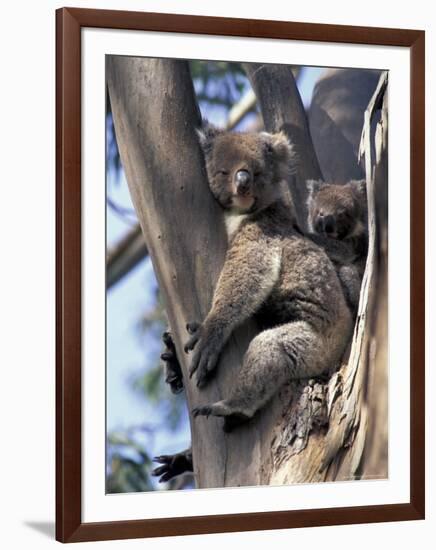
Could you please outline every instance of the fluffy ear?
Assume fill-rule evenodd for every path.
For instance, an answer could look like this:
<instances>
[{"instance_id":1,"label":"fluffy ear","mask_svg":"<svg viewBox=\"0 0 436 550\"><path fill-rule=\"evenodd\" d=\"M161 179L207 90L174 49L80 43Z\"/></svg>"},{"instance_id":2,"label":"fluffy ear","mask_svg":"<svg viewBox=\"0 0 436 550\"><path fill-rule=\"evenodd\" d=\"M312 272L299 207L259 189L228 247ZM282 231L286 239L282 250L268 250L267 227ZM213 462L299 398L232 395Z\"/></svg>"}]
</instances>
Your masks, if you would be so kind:
<instances>
[{"instance_id":1,"label":"fluffy ear","mask_svg":"<svg viewBox=\"0 0 436 550\"><path fill-rule=\"evenodd\" d=\"M352 180L348 183L352 188L360 197L365 198L366 198L367 194L366 185L366 180Z\"/></svg>"},{"instance_id":2,"label":"fluffy ear","mask_svg":"<svg viewBox=\"0 0 436 550\"><path fill-rule=\"evenodd\" d=\"M292 145L284 132L281 131L273 134L262 131L261 135L267 148L267 153L273 155L275 167L275 177L276 181L288 180L290 175L295 172L296 164L296 155Z\"/></svg>"},{"instance_id":3,"label":"fluffy ear","mask_svg":"<svg viewBox=\"0 0 436 550\"><path fill-rule=\"evenodd\" d=\"M205 154L209 153L212 147L213 142L217 135L223 133L223 131L209 123L206 119L203 123L202 127L196 130L199 140L200 145L202 149Z\"/></svg>"},{"instance_id":4,"label":"fluffy ear","mask_svg":"<svg viewBox=\"0 0 436 550\"><path fill-rule=\"evenodd\" d=\"M284 132L280 131L280 132L272 134L271 133L263 132L261 134L265 141L267 145L271 150L274 154L278 162L284 163L291 167L292 160L295 160L295 155L292 146Z\"/></svg>"}]
</instances>

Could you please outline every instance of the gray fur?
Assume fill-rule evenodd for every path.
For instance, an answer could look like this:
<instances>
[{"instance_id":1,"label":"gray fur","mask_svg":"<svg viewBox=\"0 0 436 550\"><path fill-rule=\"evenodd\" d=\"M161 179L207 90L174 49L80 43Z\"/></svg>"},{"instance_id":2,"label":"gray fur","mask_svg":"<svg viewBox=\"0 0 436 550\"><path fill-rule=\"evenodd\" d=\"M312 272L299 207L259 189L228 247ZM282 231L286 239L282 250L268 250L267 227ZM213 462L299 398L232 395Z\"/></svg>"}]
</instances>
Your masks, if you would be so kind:
<instances>
[{"instance_id":1,"label":"gray fur","mask_svg":"<svg viewBox=\"0 0 436 550\"><path fill-rule=\"evenodd\" d=\"M281 386L292 379L316 376L334 367L340 360L352 332L352 318L335 267L322 248L301 234L290 211L281 195L279 182L289 174L289 164L292 160L292 150L284 134L274 134L265 139L265 134L220 132L201 141L205 157L209 183L212 192L225 211L245 214L231 237L225 262L215 290L212 306L204 322L192 335L184 348L188 351L195 348L190 367L190 375L196 374L198 387L203 387L212 375L224 346L235 328L251 316L256 316L264 328L252 341L244 357L243 363L228 398L213 404L195 408L192 414L225 416L227 428L231 428L234 421L247 420L268 402ZM250 191L240 198L235 192L235 174L242 169L250 173Z\"/></svg>"},{"instance_id":2,"label":"gray fur","mask_svg":"<svg viewBox=\"0 0 436 550\"><path fill-rule=\"evenodd\" d=\"M343 185L310 180L307 182L308 194L308 225L310 236L313 240L323 247L336 266L346 294L347 300L353 312L356 313L360 294L360 288L365 268L368 242L366 180L353 180ZM325 222L328 218L330 225L330 232L325 231Z\"/></svg>"}]
</instances>

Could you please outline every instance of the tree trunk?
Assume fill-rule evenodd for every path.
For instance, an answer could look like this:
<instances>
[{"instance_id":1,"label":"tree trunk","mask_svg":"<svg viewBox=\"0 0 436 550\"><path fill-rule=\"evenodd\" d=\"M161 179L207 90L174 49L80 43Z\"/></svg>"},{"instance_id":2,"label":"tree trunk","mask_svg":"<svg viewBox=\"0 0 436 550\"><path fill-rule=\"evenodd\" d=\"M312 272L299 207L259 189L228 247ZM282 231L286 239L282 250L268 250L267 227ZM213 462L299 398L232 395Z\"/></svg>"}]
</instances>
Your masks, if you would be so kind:
<instances>
[{"instance_id":1,"label":"tree trunk","mask_svg":"<svg viewBox=\"0 0 436 550\"><path fill-rule=\"evenodd\" d=\"M203 159L195 132L201 122L187 62L126 57L107 57L107 78L118 145L133 202L166 304L166 309L184 374L186 395L189 409L199 404L216 401L228 396L244 352L258 330L252 321L246 323L232 336L222 356L215 379L200 392L187 376L188 361L182 346L187 337L185 322L204 319L211 303L213 289L224 260L226 240L221 211L209 192ZM342 468L341 478L354 476L356 462L362 457L363 442L353 437L357 427L352 424L345 436L338 425L338 403L348 404L356 376L350 382L351 391L344 397L342 391L341 374L336 374L327 386L314 381L289 384L248 425L229 434L224 434L219 420L201 418L191 422L194 471L197 487L214 487L275 484L323 480L333 476L331 467L341 453L353 457L353 464ZM310 138L296 87L292 84L276 107L282 115L271 123L262 106L266 128L271 129L282 120L290 121L285 111L287 98L296 108L291 120L300 121L291 137L302 136L298 144ZM308 157L298 172L296 181L302 181L307 167L307 177L317 177L318 169L310 148L303 153ZM359 413L363 387L359 384L358 400L352 402ZM356 449L356 440L359 446L353 455L344 450L345 443ZM256 93L265 88L261 81L254 85Z\"/></svg>"},{"instance_id":2,"label":"tree trunk","mask_svg":"<svg viewBox=\"0 0 436 550\"><path fill-rule=\"evenodd\" d=\"M204 162L195 131L200 125L200 118L187 62L139 58L109 57L107 64L107 78L118 144L132 199L166 304L166 309L184 374L187 401L189 409L201 403L217 401L227 395L233 379L232 373L237 369L248 343L256 332L251 323L241 328L230 341L220 363L217 379L199 394L195 384L190 383L187 374L188 360L183 351L183 344L187 338L185 323L195 320L203 320L210 306L214 287L224 260L226 248L226 237L221 213L208 188ZM259 439L248 431L243 438L225 436L218 422L199 420L191 423L192 443L196 482L198 487L216 487L239 484L244 478L248 484L258 484L258 467L250 468L251 455L248 451Z\"/></svg>"}]
</instances>

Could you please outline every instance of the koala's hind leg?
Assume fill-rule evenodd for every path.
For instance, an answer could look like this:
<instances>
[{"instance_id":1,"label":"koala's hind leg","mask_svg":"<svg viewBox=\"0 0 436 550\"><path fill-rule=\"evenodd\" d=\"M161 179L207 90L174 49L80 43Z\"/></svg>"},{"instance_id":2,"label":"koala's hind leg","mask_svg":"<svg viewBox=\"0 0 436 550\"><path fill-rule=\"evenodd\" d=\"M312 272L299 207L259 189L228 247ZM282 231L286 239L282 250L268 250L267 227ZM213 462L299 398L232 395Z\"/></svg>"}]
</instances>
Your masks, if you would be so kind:
<instances>
[{"instance_id":1,"label":"koala's hind leg","mask_svg":"<svg viewBox=\"0 0 436 550\"><path fill-rule=\"evenodd\" d=\"M253 339L244 357L243 364L229 398L209 405L197 407L192 411L194 416L205 415L222 416L226 418L224 428L227 432L236 425L248 420L273 397L284 384L293 379L317 376L330 367L331 359L329 351L331 347L326 344L325 336L318 334L307 322L293 322L262 332Z\"/></svg>"}]
</instances>

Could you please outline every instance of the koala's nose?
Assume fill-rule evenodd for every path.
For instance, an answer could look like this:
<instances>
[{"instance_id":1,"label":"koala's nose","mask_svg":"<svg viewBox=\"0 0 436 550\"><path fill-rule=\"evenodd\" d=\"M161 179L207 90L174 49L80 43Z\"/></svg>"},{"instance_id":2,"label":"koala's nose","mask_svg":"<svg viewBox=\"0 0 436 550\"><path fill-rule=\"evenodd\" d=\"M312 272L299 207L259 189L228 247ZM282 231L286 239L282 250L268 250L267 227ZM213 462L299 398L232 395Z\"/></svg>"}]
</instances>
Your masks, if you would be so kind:
<instances>
[{"instance_id":1,"label":"koala's nose","mask_svg":"<svg viewBox=\"0 0 436 550\"><path fill-rule=\"evenodd\" d=\"M236 173L235 178L236 188L238 195L242 195L246 194L249 190L250 186L250 175L248 171L246 170L238 170Z\"/></svg>"},{"instance_id":2,"label":"koala's nose","mask_svg":"<svg viewBox=\"0 0 436 550\"><path fill-rule=\"evenodd\" d=\"M317 217L315 220L314 224L314 228L317 233L323 233L324 231L324 227L323 218L321 217Z\"/></svg>"},{"instance_id":3,"label":"koala's nose","mask_svg":"<svg viewBox=\"0 0 436 550\"><path fill-rule=\"evenodd\" d=\"M335 220L334 216L330 215L328 215L323 218L324 232L327 234L331 234L335 232Z\"/></svg>"}]
</instances>

